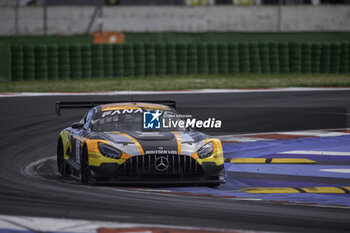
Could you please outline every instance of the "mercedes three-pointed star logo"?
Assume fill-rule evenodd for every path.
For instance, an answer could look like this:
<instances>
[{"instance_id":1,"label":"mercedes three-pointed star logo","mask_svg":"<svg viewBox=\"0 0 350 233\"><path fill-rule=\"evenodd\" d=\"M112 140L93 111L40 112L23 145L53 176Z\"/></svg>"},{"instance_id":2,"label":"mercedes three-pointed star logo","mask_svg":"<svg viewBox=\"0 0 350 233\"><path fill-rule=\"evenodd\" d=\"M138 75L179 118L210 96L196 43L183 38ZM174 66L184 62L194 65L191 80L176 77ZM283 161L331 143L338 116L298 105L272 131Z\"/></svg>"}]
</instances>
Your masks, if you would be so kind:
<instances>
[{"instance_id":1,"label":"mercedes three-pointed star logo","mask_svg":"<svg viewBox=\"0 0 350 233\"><path fill-rule=\"evenodd\" d=\"M157 170L158 171L162 172L168 169L169 163L167 158L163 156L158 157L155 161L155 167Z\"/></svg>"}]
</instances>

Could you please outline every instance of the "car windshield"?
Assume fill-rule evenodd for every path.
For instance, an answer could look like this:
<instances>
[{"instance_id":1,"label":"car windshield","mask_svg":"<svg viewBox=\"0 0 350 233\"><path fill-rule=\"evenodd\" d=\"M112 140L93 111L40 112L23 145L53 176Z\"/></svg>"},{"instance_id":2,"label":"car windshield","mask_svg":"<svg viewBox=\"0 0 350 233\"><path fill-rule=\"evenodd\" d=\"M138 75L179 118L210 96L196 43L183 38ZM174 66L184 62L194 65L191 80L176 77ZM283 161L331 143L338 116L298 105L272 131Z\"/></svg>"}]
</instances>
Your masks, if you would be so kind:
<instances>
[{"instance_id":1,"label":"car windshield","mask_svg":"<svg viewBox=\"0 0 350 233\"><path fill-rule=\"evenodd\" d=\"M173 111L156 110L152 110L150 114L148 119L144 119L144 112L149 112L141 109L135 109L133 110L126 110L106 111L102 111L97 113L94 118L91 122L91 130L100 132L117 131L159 131L163 132L170 131L186 131L186 127L176 124L171 124L168 122L177 122L182 119L179 116L177 112ZM161 126L156 128L146 128L147 124L151 122L156 125L158 120ZM157 111L160 115L159 118L153 119L156 121L152 121L153 117L152 113L156 113ZM166 124L163 125L163 123L166 119Z\"/></svg>"}]
</instances>

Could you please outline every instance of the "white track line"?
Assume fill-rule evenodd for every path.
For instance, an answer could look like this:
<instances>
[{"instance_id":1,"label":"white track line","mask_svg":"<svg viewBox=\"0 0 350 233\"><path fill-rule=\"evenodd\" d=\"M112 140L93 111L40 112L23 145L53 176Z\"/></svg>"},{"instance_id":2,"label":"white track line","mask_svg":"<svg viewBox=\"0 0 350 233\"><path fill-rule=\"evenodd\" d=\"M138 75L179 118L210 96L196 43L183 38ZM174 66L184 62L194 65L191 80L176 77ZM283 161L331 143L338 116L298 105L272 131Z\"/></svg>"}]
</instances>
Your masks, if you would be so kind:
<instances>
[{"instance_id":1,"label":"white track line","mask_svg":"<svg viewBox=\"0 0 350 233\"><path fill-rule=\"evenodd\" d=\"M290 88L279 88L257 89L211 89L189 90L162 91L123 91L101 92L51 92L47 93L37 92L32 92L10 93L0 93L0 97L17 97L38 96L71 96L94 95L142 95L165 94L197 94L220 93L242 93L265 92L296 92L319 91L350 91L350 87L338 88L298 88L292 87Z\"/></svg>"},{"instance_id":2,"label":"white track line","mask_svg":"<svg viewBox=\"0 0 350 233\"><path fill-rule=\"evenodd\" d=\"M327 172L344 173L350 173L350 169L320 169L320 171Z\"/></svg>"},{"instance_id":3,"label":"white track line","mask_svg":"<svg viewBox=\"0 0 350 233\"><path fill-rule=\"evenodd\" d=\"M0 227L3 229L21 230L25 230L35 232L72 232L97 233L98 229L103 228L115 228L119 229L128 228L158 228L175 229L204 231L221 232L233 232L238 233L259 232L257 231L233 230L220 229L216 228L208 228L186 227L167 225L160 225L125 223L101 221L81 220L77 220L56 218L17 216L0 215Z\"/></svg>"},{"instance_id":4,"label":"white track line","mask_svg":"<svg viewBox=\"0 0 350 233\"><path fill-rule=\"evenodd\" d=\"M350 152L343 152L325 151L318 151L300 150L294 150L292 151L281 152L278 154L298 154L315 155L321 155L338 156L350 156Z\"/></svg>"},{"instance_id":5,"label":"white track line","mask_svg":"<svg viewBox=\"0 0 350 233\"><path fill-rule=\"evenodd\" d=\"M264 141L268 141L273 139L256 138L252 137L240 137L232 135L223 135L221 136L217 136L220 140L225 141L243 142L247 142Z\"/></svg>"},{"instance_id":6,"label":"white track line","mask_svg":"<svg viewBox=\"0 0 350 233\"><path fill-rule=\"evenodd\" d=\"M350 128L329 128L331 129L313 130L309 130L289 131L274 131L255 133L244 133L225 135L221 135L224 136L230 136L237 137L235 136L242 137L246 137L258 135L275 134L281 134L292 135L290 134L299 135L304 135L308 132L310 134L314 134L314 135L318 134L319 135L329 133L337 133L335 134L329 134L331 135L335 135L339 136L346 135L350 135L350 133L341 132L336 132L334 131L350 130ZM340 135L338 135L338 133L342 134Z\"/></svg>"},{"instance_id":7,"label":"white track line","mask_svg":"<svg viewBox=\"0 0 350 233\"><path fill-rule=\"evenodd\" d=\"M308 136L325 137L331 137L338 136L349 135L349 133L340 132L336 132L318 131L295 131L291 132L282 132L278 134L289 135L294 135L299 136L297 135L304 136Z\"/></svg>"}]
</instances>

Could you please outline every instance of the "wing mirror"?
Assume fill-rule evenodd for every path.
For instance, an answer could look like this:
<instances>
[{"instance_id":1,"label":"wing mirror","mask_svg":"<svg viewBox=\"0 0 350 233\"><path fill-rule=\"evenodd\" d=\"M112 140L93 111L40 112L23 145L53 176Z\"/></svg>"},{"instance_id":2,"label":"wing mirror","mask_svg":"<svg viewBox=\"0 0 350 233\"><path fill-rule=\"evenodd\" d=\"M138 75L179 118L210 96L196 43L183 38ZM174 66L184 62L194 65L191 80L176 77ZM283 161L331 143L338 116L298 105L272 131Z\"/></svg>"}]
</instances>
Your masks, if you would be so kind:
<instances>
[{"instance_id":1,"label":"wing mirror","mask_svg":"<svg viewBox=\"0 0 350 233\"><path fill-rule=\"evenodd\" d=\"M84 124L80 122L75 122L71 124L71 128L75 129L82 128Z\"/></svg>"}]
</instances>

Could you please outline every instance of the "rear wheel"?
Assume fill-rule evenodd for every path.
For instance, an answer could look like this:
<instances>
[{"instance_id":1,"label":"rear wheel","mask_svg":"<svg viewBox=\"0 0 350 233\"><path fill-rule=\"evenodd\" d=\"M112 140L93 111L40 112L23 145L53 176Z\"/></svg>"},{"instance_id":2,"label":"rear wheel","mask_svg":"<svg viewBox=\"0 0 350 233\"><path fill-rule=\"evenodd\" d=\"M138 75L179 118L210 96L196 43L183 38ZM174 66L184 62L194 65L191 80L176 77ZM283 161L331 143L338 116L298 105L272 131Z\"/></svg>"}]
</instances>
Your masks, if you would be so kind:
<instances>
[{"instance_id":1,"label":"rear wheel","mask_svg":"<svg viewBox=\"0 0 350 233\"><path fill-rule=\"evenodd\" d=\"M65 175L64 162L64 151L63 144L61 139L58 140L57 151L57 166L59 174L61 174L63 176Z\"/></svg>"},{"instance_id":2,"label":"rear wheel","mask_svg":"<svg viewBox=\"0 0 350 233\"><path fill-rule=\"evenodd\" d=\"M81 155L80 163L81 179L81 183L84 184L88 185L89 183L89 176L90 174L88 160L88 152L86 146L84 146Z\"/></svg>"}]
</instances>

